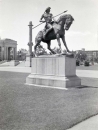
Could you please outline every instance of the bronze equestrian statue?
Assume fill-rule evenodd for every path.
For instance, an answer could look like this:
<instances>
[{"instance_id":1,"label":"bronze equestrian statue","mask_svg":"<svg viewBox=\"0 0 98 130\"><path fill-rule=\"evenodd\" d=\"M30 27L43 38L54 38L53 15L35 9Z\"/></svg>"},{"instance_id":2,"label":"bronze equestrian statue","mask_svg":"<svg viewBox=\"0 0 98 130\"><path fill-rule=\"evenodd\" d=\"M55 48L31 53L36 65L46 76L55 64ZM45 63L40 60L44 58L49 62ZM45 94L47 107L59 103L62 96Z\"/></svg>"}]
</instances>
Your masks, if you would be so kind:
<instances>
[{"instance_id":1,"label":"bronze equestrian statue","mask_svg":"<svg viewBox=\"0 0 98 130\"><path fill-rule=\"evenodd\" d=\"M51 40L53 40L57 39L58 44L61 49L60 37L62 39L63 43L66 48L66 51L70 53L70 52L67 46L65 39L65 30L68 30L73 22L74 20L74 18L69 14L61 15L58 19L57 21L52 21L52 16L49 12L50 12L50 8L49 6L46 10L44 16L43 14L40 20L41 21L44 17L45 21L43 22L46 22L46 25L44 30L39 31L35 39L35 43L34 50L36 56L36 49L39 44L40 46L41 41L47 43L47 48L53 53L51 54L55 54L55 52L51 49L50 45L51 47ZM47 19L46 15L48 9L48 11L49 15L47 16L49 16ZM49 20L49 18L51 19L48 23L47 20Z\"/></svg>"}]
</instances>

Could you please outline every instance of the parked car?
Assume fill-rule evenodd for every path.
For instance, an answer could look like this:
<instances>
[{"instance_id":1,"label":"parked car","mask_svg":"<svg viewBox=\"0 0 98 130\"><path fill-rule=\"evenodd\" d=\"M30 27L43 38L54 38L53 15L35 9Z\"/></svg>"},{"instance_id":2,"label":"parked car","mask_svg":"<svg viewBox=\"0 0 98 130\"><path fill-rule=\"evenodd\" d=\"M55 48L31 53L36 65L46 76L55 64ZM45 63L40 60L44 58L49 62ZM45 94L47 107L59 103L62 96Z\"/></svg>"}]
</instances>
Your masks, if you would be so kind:
<instances>
[{"instance_id":1,"label":"parked car","mask_svg":"<svg viewBox=\"0 0 98 130\"><path fill-rule=\"evenodd\" d=\"M84 66L90 66L90 64L88 60L87 59L84 63Z\"/></svg>"},{"instance_id":2,"label":"parked car","mask_svg":"<svg viewBox=\"0 0 98 130\"><path fill-rule=\"evenodd\" d=\"M80 61L78 60L76 60L76 66L80 66Z\"/></svg>"}]
</instances>

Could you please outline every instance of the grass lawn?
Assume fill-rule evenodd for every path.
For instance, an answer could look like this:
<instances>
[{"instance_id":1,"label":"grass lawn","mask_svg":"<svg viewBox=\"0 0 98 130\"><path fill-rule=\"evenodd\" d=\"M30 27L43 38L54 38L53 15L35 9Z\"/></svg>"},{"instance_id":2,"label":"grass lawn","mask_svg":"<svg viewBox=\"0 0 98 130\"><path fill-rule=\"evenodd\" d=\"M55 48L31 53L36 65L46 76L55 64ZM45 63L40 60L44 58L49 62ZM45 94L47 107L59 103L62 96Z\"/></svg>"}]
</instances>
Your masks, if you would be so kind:
<instances>
[{"instance_id":1,"label":"grass lawn","mask_svg":"<svg viewBox=\"0 0 98 130\"><path fill-rule=\"evenodd\" d=\"M70 127L88 118L93 115L98 114L98 88L87 88L85 87L80 89L58 90L59 89L42 88L38 87L30 86L24 84L27 76L29 75L27 74L22 73L6 72L0 72L0 130L65 130Z\"/></svg>"}]
</instances>

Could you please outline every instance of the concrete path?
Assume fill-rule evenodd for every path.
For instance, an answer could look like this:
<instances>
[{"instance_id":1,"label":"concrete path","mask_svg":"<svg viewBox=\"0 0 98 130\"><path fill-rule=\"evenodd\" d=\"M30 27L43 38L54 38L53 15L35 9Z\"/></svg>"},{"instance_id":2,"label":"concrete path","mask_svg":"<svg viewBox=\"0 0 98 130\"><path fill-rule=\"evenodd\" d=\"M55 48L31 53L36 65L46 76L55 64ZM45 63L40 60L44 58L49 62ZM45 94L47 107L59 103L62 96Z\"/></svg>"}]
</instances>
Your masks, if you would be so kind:
<instances>
[{"instance_id":1,"label":"concrete path","mask_svg":"<svg viewBox=\"0 0 98 130\"><path fill-rule=\"evenodd\" d=\"M66 130L98 130L98 115L93 117L92 117L84 121L69 129Z\"/></svg>"},{"instance_id":2,"label":"concrete path","mask_svg":"<svg viewBox=\"0 0 98 130\"><path fill-rule=\"evenodd\" d=\"M9 67L8 62L5 62L1 64L0 63L0 67L8 67L8 65Z\"/></svg>"},{"instance_id":3,"label":"concrete path","mask_svg":"<svg viewBox=\"0 0 98 130\"><path fill-rule=\"evenodd\" d=\"M93 78L91 77L98 78L98 71L94 70L76 70L77 75L80 77L86 77Z\"/></svg>"},{"instance_id":4,"label":"concrete path","mask_svg":"<svg viewBox=\"0 0 98 130\"><path fill-rule=\"evenodd\" d=\"M0 63L0 67L11 67L9 64L10 60L9 62L5 62L1 64ZM19 61L19 64L16 66L14 67L25 67L25 61Z\"/></svg>"},{"instance_id":5,"label":"concrete path","mask_svg":"<svg viewBox=\"0 0 98 130\"><path fill-rule=\"evenodd\" d=\"M25 61L20 61L20 64L17 65L17 67L25 67Z\"/></svg>"},{"instance_id":6,"label":"concrete path","mask_svg":"<svg viewBox=\"0 0 98 130\"><path fill-rule=\"evenodd\" d=\"M21 63L16 66L10 66L9 67L8 62L6 62L0 65L0 71L5 71L18 72L27 73L31 73L31 67L25 67L25 61L21 61L19 62Z\"/></svg>"},{"instance_id":7,"label":"concrete path","mask_svg":"<svg viewBox=\"0 0 98 130\"><path fill-rule=\"evenodd\" d=\"M27 73L31 73L31 68L29 67L12 67L8 66L10 67L0 67L0 71L5 71L16 72Z\"/></svg>"},{"instance_id":8,"label":"concrete path","mask_svg":"<svg viewBox=\"0 0 98 130\"><path fill-rule=\"evenodd\" d=\"M24 62L21 62L20 65L12 67L10 66L5 66L7 67L3 66L0 66L0 71L7 71L18 72L22 72L26 73L24 72L30 73L31 71L31 67L26 67L24 66ZM76 72L77 76L82 77L96 78L98 78L98 71L92 70L76 70ZM3 65L8 65L6 63Z\"/></svg>"},{"instance_id":9,"label":"concrete path","mask_svg":"<svg viewBox=\"0 0 98 130\"><path fill-rule=\"evenodd\" d=\"M20 61L20 64L16 66L13 67L9 66L7 62L4 63L0 65L0 71L6 71L19 72L26 72L30 73L31 72L31 68L29 67L25 67L25 61ZM90 78L98 78L98 71L96 70L76 70L76 72L77 76L81 77Z\"/></svg>"}]
</instances>

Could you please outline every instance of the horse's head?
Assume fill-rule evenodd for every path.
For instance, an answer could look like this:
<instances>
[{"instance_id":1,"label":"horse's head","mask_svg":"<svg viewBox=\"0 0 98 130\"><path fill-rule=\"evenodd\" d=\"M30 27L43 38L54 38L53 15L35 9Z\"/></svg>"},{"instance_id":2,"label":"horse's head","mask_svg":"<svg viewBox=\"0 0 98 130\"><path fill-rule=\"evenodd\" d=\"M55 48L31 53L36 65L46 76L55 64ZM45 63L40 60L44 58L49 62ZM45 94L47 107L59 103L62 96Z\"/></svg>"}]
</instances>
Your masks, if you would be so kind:
<instances>
[{"instance_id":1,"label":"horse's head","mask_svg":"<svg viewBox=\"0 0 98 130\"><path fill-rule=\"evenodd\" d=\"M64 29L67 30L69 29L74 20L74 18L70 15L65 15L65 24Z\"/></svg>"},{"instance_id":2,"label":"horse's head","mask_svg":"<svg viewBox=\"0 0 98 130\"><path fill-rule=\"evenodd\" d=\"M64 15L60 16L58 20L57 19L58 24L59 24L63 26L65 30L68 30L73 22L74 20L74 18L69 14Z\"/></svg>"}]
</instances>

